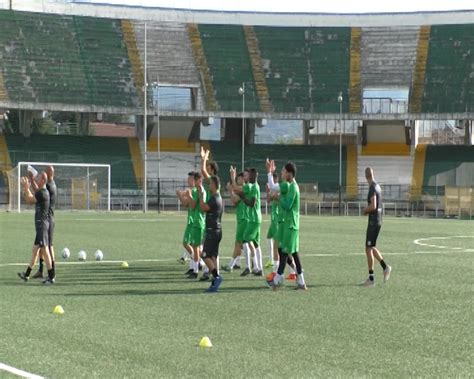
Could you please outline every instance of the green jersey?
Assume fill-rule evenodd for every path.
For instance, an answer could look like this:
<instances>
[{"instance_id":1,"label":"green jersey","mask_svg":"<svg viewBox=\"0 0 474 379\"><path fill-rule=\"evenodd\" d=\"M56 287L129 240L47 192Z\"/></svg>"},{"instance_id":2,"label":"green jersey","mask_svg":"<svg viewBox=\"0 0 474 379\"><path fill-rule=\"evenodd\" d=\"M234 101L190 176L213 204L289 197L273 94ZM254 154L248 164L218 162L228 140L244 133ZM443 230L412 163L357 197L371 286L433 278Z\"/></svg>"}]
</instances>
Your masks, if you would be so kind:
<instances>
[{"instance_id":1,"label":"green jersey","mask_svg":"<svg viewBox=\"0 0 474 379\"><path fill-rule=\"evenodd\" d=\"M237 205L236 212L237 221L243 221L248 220L248 208L246 204L241 200L240 200Z\"/></svg>"},{"instance_id":2,"label":"green jersey","mask_svg":"<svg viewBox=\"0 0 474 379\"><path fill-rule=\"evenodd\" d=\"M274 200L271 203L271 222L274 223L278 221L280 210L279 202Z\"/></svg>"},{"instance_id":3,"label":"green jersey","mask_svg":"<svg viewBox=\"0 0 474 379\"><path fill-rule=\"evenodd\" d=\"M294 180L290 184L289 182L288 193L285 197L280 199L280 205L282 209L285 214L284 219L284 223L285 227L296 230L299 230L300 206L300 196L299 187L296 181Z\"/></svg>"},{"instance_id":4,"label":"green jersey","mask_svg":"<svg viewBox=\"0 0 474 379\"><path fill-rule=\"evenodd\" d=\"M187 224L190 225L194 223L194 216L195 210L190 207L188 208L187 219ZM193 187L191 190L191 196L193 200L197 197L196 196L198 197L197 188Z\"/></svg>"},{"instance_id":5,"label":"green jersey","mask_svg":"<svg viewBox=\"0 0 474 379\"><path fill-rule=\"evenodd\" d=\"M260 192L260 188L258 183L248 183L243 186L244 197L249 200L255 198L255 203L253 207L249 209L248 213L249 217L249 222L256 223L261 223L262 221L261 207Z\"/></svg>"},{"instance_id":6,"label":"green jersey","mask_svg":"<svg viewBox=\"0 0 474 379\"><path fill-rule=\"evenodd\" d=\"M196 206L193 211L193 224L197 227L201 228L205 228L205 212L203 212L200 206L199 197L199 193L197 188L193 188L196 190L192 194L193 201L196 202ZM207 193L205 190L203 198L204 202L208 201L207 200Z\"/></svg>"},{"instance_id":7,"label":"green jersey","mask_svg":"<svg viewBox=\"0 0 474 379\"><path fill-rule=\"evenodd\" d=\"M282 202L286 201L289 189L289 183L287 182L281 182L279 183L280 191L280 198L279 205L278 218L277 219L279 223L283 222L285 218L285 212L281 207Z\"/></svg>"}]
</instances>

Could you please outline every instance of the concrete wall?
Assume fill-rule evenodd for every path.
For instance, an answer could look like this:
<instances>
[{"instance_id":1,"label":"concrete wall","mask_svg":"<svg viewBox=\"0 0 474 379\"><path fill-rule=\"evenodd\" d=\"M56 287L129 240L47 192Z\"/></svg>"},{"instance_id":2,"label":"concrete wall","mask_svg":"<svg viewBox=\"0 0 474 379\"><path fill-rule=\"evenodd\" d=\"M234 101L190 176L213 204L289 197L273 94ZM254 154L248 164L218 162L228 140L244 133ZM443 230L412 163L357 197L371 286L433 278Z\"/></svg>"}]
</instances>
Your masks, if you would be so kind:
<instances>
[{"instance_id":1,"label":"concrete wall","mask_svg":"<svg viewBox=\"0 0 474 379\"><path fill-rule=\"evenodd\" d=\"M368 143L374 143L378 142L389 143L406 143L405 127L403 122L367 122L367 139Z\"/></svg>"}]
</instances>

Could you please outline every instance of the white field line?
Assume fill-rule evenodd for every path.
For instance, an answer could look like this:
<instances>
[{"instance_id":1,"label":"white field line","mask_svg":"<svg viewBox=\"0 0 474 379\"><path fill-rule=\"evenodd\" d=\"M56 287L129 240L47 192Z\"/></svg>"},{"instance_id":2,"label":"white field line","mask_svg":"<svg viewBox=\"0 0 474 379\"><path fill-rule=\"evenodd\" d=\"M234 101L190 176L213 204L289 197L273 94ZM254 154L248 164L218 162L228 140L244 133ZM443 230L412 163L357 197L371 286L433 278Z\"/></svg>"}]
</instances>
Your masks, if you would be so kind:
<instances>
[{"instance_id":1,"label":"white field line","mask_svg":"<svg viewBox=\"0 0 474 379\"><path fill-rule=\"evenodd\" d=\"M392 256L406 256L418 254L448 254L464 252L474 252L474 249L464 249L464 250L442 251L444 250L430 251L397 252L383 252L383 255ZM119 264L125 261L121 260L105 260L98 262L94 260L81 262L75 261L74 262L60 261L55 263L59 265L87 265L94 264L98 265L105 264ZM342 254L338 253L330 254L302 254L301 258L312 258L317 257L328 258L352 256L364 256L365 253L362 251L358 253L348 253ZM165 258L163 259L131 259L126 261L130 263L151 262L175 262L177 258ZM28 264L24 262L22 263L4 263L0 264L0 267L19 266L25 266ZM223 259L230 259L230 256L219 256Z\"/></svg>"},{"instance_id":2,"label":"white field line","mask_svg":"<svg viewBox=\"0 0 474 379\"><path fill-rule=\"evenodd\" d=\"M35 379L45 379L41 376L39 376L13 367L2 363L0 363L0 370L6 371L10 373L24 378Z\"/></svg>"},{"instance_id":3,"label":"white field line","mask_svg":"<svg viewBox=\"0 0 474 379\"><path fill-rule=\"evenodd\" d=\"M474 252L474 248L467 249L465 248L459 247L445 246L430 242L433 241L448 241L454 239L470 239L468 238L474 239L474 235L469 236L456 236L434 237L430 237L417 239L412 242L419 246L426 247L443 250L459 251L468 252ZM417 253L423 253L422 251Z\"/></svg>"}]
</instances>

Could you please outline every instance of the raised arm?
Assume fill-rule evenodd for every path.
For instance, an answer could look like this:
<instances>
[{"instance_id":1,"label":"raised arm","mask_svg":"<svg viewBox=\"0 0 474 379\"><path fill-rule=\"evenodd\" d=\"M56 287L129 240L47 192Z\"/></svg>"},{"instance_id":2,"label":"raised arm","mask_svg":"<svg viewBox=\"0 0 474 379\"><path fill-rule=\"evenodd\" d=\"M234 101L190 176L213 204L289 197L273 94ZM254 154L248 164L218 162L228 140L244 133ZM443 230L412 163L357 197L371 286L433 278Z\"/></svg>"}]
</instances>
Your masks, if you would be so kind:
<instances>
[{"instance_id":1,"label":"raised arm","mask_svg":"<svg viewBox=\"0 0 474 379\"><path fill-rule=\"evenodd\" d=\"M207 162L209 159L210 150L205 150L204 147L201 146L201 153L200 151L201 159L201 172L204 178L209 179L210 177L210 175L207 171Z\"/></svg>"},{"instance_id":2,"label":"raised arm","mask_svg":"<svg viewBox=\"0 0 474 379\"><path fill-rule=\"evenodd\" d=\"M31 191L30 187L30 183L27 177L23 177L20 179L23 190L23 196L25 201L29 204L34 204L36 203L36 199Z\"/></svg>"},{"instance_id":3,"label":"raised arm","mask_svg":"<svg viewBox=\"0 0 474 379\"><path fill-rule=\"evenodd\" d=\"M232 190L234 193L240 196L243 195L243 188L237 184L236 179L237 171L236 173L236 168L233 166L231 166L229 171L230 175Z\"/></svg>"},{"instance_id":4,"label":"raised arm","mask_svg":"<svg viewBox=\"0 0 474 379\"><path fill-rule=\"evenodd\" d=\"M276 168L275 163L274 161L267 158L266 161L267 175L267 179L269 191L274 192L279 192L280 190L280 186L276 183L274 183L273 176L273 174Z\"/></svg>"},{"instance_id":5,"label":"raised arm","mask_svg":"<svg viewBox=\"0 0 474 379\"><path fill-rule=\"evenodd\" d=\"M29 179L31 183L31 186L35 192L40 188L44 187L47 181L47 177L46 173L42 172L35 178L32 172L29 171L28 174Z\"/></svg>"},{"instance_id":6,"label":"raised arm","mask_svg":"<svg viewBox=\"0 0 474 379\"><path fill-rule=\"evenodd\" d=\"M181 203L185 206L189 206L190 198L189 194L189 190L181 190L177 189L176 192L176 194Z\"/></svg>"}]
</instances>

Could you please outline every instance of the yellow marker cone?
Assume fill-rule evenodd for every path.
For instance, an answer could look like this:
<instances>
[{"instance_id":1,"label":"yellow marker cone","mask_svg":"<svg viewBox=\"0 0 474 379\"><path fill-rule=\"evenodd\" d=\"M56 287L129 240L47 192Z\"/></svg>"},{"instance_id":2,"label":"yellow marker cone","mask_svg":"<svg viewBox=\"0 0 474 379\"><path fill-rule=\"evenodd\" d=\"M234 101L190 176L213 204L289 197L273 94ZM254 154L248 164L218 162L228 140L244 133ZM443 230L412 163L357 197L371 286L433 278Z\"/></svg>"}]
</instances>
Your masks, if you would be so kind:
<instances>
[{"instance_id":1,"label":"yellow marker cone","mask_svg":"<svg viewBox=\"0 0 474 379\"><path fill-rule=\"evenodd\" d=\"M64 314L64 308L63 310L62 306L59 305L55 306L55 307L53 311L54 314L58 314L60 315Z\"/></svg>"},{"instance_id":2,"label":"yellow marker cone","mask_svg":"<svg viewBox=\"0 0 474 379\"><path fill-rule=\"evenodd\" d=\"M200 348L201 347L205 347L209 348L213 346L209 338L209 337L205 336L207 337L202 337L202 338L199 343Z\"/></svg>"},{"instance_id":3,"label":"yellow marker cone","mask_svg":"<svg viewBox=\"0 0 474 379\"><path fill-rule=\"evenodd\" d=\"M124 261L123 263L122 261L121 267L125 269L126 268L130 267L129 266L128 262Z\"/></svg>"}]
</instances>

